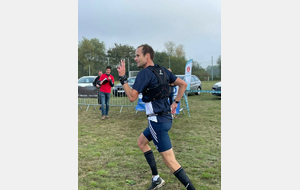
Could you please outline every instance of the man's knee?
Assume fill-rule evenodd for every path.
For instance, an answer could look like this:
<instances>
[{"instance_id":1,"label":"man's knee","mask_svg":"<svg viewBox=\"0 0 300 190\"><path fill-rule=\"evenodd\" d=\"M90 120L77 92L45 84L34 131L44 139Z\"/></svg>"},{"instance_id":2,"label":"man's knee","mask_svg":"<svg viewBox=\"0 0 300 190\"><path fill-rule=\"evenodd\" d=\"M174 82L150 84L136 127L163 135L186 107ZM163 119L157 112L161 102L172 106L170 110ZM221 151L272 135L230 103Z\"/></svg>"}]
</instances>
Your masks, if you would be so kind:
<instances>
[{"instance_id":1,"label":"man's knee","mask_svg":"<svg viewBox=\"0 0 300 190\"><path fill-rule=\"evenodd\" d=\"M137 141L137 143L140 149L142 149L147 145L149 141L148 140L144 135L143 132L139 137Z\"/></svg>"},{"instance_id":2,"label":"man's knee","mask_svg":"<svg viewBox=\"0 0 300 190\"><path fill-rule=\"evenodd\" d=\"M141 136L137 139L137 143L140 148L144 146L143 140L142 140Z\"/></svg>"}]
</instances>

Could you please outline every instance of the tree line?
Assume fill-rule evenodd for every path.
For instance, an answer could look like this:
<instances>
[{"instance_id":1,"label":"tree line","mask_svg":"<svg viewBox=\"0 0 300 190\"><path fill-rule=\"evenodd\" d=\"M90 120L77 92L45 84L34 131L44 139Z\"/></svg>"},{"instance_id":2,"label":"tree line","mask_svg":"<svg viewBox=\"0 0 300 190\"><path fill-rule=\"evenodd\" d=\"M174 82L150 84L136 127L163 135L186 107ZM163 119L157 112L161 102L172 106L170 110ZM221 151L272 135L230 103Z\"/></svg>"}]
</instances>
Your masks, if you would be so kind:
<instances>
[{"instance_id":1,"label":"tree line","mask_svg":"<svg viewBox=\"0 0 300 190\"><path fill-rule=\"evenodd\" d=\"M124 59L126 63L126 75L129 76L128 71L140 71L142 68L137 68L136 63L134 60L135 56L136 47L128 45L124 45L115 43L114 47L110 47L107 51L104 41L100 42L97 38L88 39L84 37L79 43L78 46L78 78L90 75L97 76L98 70L102 70L104 74L106 68L108 65L112 67L112 71L111 73L116 79L118 76L117 68L119 64L121 59ZM161 52L155 50L155 54L153 62L162 66L169 69L169 62L171 67L172 72L176 75L185 74L185 66L188 60L186 59L185 54L184 48L182 44L177 45L173 42L169 41L164 44L165 50ZM196 62L198 61L193 60L192 69L192 73L200 78L200 80L207 80L207 78L211 76L211 71L212 67L210 66L205 69L201 67L201 63ZM221 77L221 56L218 57L217 64L213 66L214 79L215 75Z\"/></svg>"}]
</instances>

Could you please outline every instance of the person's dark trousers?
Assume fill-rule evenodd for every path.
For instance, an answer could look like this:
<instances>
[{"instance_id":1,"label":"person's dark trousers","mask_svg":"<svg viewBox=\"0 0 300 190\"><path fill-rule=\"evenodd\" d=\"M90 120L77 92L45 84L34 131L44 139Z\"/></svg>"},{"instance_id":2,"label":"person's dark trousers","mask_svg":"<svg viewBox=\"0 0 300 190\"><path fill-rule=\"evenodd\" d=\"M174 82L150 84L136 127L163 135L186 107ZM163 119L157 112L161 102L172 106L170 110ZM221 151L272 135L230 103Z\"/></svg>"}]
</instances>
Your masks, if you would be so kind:
<instances>
[{"instance_id":1,"label":"person's dark trousers","mask_svg":"<svg viewBox=\"0 0 300 190\"><path fill-rule=\"evenodd\" d=\"M99 89L98 92L98 104L101 104L101 100L100 93L101 93Z\"/></svg>"},{"instance_id":2,"label":"person's dark trousers","mask_svg":"<svg viewBox=\"0 0 300 190\"><path fill-rule=\"evenodd\" d=\"M187 190L196 190L189 178L186 173L182 167L181 166L178 170L173 173L183 185L184 185Z\"/></svg>"},{"instance_id":3,"label":"person's dark trousers","mask_svg":"<svg viewBox=\"0 0 300 190\"><path fill-rule=\"evenodd\" d=\"M100 94L102 107L101 109L102 113L102 116L106 116L104 115L108 116L109 108L110 93L101 92Z\"/></svg>"}]
</instances>

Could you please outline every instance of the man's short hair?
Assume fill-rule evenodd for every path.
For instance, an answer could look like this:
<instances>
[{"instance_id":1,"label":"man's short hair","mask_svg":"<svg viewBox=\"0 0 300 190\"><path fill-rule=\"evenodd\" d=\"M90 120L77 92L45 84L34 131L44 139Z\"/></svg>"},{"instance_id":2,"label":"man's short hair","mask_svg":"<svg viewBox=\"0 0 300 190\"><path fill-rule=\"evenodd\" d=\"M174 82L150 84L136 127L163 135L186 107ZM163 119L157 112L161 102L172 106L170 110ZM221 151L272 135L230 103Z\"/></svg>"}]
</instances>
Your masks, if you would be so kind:
<instances>
[{"instance_id":1,"label":"man's short hair","mask_svg":"<svg viewBox=\"0 0 300 190\"><path fill-rule=\"evenodd\" d=\"M138 48L142 47L142 52L144 56L148 53L150 54L150 57L152 61L154 58L154 52L152 47L147 44L142 44L144 45L140 45Z\"/></svg>"},{"instance_id":2,"label":"man's short hair","mask_svg":"<svg viewBox=\"0 0 300 190\"><path fill-rule=\"evenodd\" d=\"M107 66L106 69L111 69L111 66Z\"/></svg>"}]
</instances>

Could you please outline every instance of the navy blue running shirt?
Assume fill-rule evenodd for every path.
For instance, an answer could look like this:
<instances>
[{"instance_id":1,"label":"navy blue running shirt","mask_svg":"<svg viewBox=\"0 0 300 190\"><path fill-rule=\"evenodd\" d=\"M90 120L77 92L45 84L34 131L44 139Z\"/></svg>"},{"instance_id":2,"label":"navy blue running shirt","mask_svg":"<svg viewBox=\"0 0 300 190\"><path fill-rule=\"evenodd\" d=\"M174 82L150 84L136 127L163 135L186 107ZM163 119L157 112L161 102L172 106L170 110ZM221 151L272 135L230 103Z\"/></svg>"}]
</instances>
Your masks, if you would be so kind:
<instances>
[{"instance_id":1,"label":"navy blue running shirt","mask_svg":"<svg viewBox=\"0 0 300 190\"><path fill-rule=\"evenodd\" d=\"M144 68L139 72L137 76L134 84L132 88L141 93L147 88L154 88L158 83L157 79L155 75L150 69L146 68ZM168 101L168 97L167 97L165 98L164 98L153 101L146 103L145 104L146 113L147 115L155 113L162 112L171 111L170 105ZM169 115L159 116L153 116L147 118L150 120L156 122L172 122L172 118L171 114L167 114ZM174 83L177 78L174 74L167 70L167 69L163 68L169 78L170 83Z\"/></svg>"}]
</instances>

